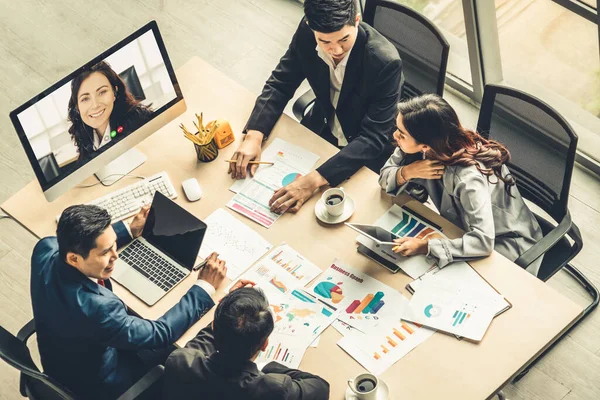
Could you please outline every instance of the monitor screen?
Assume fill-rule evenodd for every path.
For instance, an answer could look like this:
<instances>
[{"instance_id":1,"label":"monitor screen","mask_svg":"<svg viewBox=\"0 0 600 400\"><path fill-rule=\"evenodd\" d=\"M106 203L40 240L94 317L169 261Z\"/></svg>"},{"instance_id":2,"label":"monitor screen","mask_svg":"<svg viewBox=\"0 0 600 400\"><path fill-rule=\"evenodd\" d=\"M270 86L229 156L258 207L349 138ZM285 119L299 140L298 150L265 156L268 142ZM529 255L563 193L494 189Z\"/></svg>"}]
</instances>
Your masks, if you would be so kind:
<instances>
[{"instance_id":1,"label":"monitor screen","mask_svg":"<svg viewBox=\"0 0 600 400\"><path fill-rule=\"evenodd\" d=\"M183 98L156 23L152 21L148 24L41 93L11 113L11 118L42 188L44 192L66 180L70 181L63 191L84 179L134 145L152 132L148 132L135 140L128 140L133 134L154 122L153 132L165 123L156 124L157 118ZM91 168L84 168L92 163Z\"/></svg>"}]
</instances>

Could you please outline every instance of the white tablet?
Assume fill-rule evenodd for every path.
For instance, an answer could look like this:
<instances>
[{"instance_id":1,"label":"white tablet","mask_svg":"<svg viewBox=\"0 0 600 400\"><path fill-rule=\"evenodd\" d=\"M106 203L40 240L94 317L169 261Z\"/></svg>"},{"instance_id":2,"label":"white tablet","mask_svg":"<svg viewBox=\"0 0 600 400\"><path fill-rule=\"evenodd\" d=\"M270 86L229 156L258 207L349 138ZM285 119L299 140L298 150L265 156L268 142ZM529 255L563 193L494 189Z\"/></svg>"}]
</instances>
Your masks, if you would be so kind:
<instances>
[{"instance_id":1,"label":"white tablet","mask_svg":"<svg viewBox=\"0 0 600 400\"><path fill-rule=\"evenodd\" d=\"M378 226L362 224L344 223L349 227L354 230L367 237L379 244L388 245L397 245L392 240L400 238L400 237Z\"/></svg>"}]
</instances>

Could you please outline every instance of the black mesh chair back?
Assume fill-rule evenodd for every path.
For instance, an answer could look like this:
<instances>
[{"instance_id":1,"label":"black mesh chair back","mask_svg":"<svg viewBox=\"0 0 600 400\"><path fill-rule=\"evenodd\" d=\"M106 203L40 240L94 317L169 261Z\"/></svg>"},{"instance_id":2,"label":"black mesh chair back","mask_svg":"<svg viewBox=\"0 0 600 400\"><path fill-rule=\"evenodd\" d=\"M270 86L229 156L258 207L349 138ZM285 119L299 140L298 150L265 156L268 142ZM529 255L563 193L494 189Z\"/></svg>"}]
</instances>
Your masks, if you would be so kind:
<instances>
[{"instance_id":1,"label":"black mesh chair back","mask_svg":"<svg viewBox=\"0 0 600 400\"><path fill-rule=\"evenodd\" d=\"M385 0L366 0L364 7L364 21L373 27L395 45L402 59L405 82L402 97L405 99L425 93L434 93L443 95L449 50L449 44L440 31L429 19L412 9L396 2Z\"/></svg>"},{"instance_id":2,"label":"black mesh chair back","mask_svg":"<svg viewBox=\"0 0 600 400\"><path fill-rule=\"evenodd\" d=\"M540 215L536 215L544 236L553 237L552 243L541 250L544 257L537 277L545 281L565 266L582 248L583 242L577 226L572 223L568 207L569 194L578 138L566 120L547 104L528 94L512 88L496 85L486 85L482 102L477 129L484 136L504 144L511 152L511 160L507 165L516 180L518 189L523 197L535 204L551 216L554 222L548 221ZM523 255L516 263L524 267L533 259ZM567 235L572 239L573 244L567 239ZM535 245L539 250L544 247Z\"/></svg>"},{"instance_id":3,"label":"black mesh chair back","mask_svg":"<svg viewBox=\"0 0 600 400\"><path fill-rule=\"evenodd\" d=\"M20 340L2 327L0 327L0 358L22 373L21 388L21 394L32 399L57 400L69 400L74 399L73 395L50 377L39 371L32 358L28 348L24 342Z\"/></svg>"},{"instance_id":4,"label":"black mesh chair back","mask_svg":"<svg viewBox=\"0 0 600 400\"><path fill-rule=\"evenodd\" d=\"M568 199L578 139L575 133L566 120L547 104L532 96L515 89L496 85L487 85L481 107L477 129L483 135L500 142L508 148L511 154L511 162L507 165L516 178L518 187L522 195L542 208L557 221L563 220L568 211Z\"/></svg>"}]
</instances>

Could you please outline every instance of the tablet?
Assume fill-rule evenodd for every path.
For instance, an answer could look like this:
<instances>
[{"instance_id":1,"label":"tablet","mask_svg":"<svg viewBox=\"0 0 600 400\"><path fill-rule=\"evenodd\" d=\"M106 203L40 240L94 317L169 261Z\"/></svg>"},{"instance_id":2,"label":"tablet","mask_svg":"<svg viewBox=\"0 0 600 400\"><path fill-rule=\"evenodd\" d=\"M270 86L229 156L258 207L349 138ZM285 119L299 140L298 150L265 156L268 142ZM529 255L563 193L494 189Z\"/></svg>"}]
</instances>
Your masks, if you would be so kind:
<instances>
[{"instance_id":1,"label":"tablet","mask_svg":"<svg viewBox=\"0 0 600 400\"><path fill-rule=\"evenodd\" d=\"M354 230L367 237L379 244L392 245L397 245L392 241L395 239L399 239L400 237L378 226L362 224L344 223L349 227Z\"/></svg>"}]
</instances>

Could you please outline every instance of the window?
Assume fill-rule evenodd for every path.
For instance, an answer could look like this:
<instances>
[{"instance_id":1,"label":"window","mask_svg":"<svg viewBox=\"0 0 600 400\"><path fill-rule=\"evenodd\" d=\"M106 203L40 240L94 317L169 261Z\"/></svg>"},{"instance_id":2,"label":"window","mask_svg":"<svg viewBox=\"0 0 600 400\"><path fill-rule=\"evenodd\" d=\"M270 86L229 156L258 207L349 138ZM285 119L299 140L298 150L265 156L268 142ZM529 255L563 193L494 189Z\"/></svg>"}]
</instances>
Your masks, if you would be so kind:
<instances>
[{"instance_id":1,"label":"window","mask_svg":"<svg viewBox=\"0 0 600 400\"><path fill-rule=\"evenodd\" d=\"M529 93L547 102L569 120L580 137L579 150L594 159L600 160L600 67L598 33L598 25L555 2L546 0L495 0L502 75L505 83ZM595 6L596 0L586 0L587 4Z\"/></svg>"}]
</instances>

